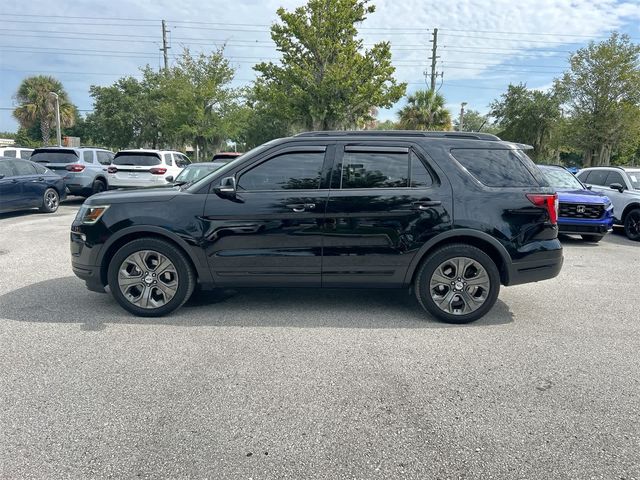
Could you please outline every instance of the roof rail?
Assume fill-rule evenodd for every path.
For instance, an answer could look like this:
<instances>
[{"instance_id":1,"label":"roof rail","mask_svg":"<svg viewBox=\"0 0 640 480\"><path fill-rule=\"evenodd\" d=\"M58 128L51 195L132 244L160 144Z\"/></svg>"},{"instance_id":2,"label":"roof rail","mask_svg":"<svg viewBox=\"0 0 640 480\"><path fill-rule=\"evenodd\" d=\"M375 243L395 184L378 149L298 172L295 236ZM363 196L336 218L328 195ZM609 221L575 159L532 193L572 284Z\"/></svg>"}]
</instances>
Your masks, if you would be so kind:
<instances>
[{"instance_id":1,"label":"roof rail","mask_svg":"<svg viewBox=\"0 0 640 480\"><path fill-rule=\"evenodd\" d=\"M381 136L404 137L453 138L472 140L479 140L500 141L500 138L492 134L476 132L457 132L435 131L396 130L362 130L358 131L315 131L299 133L294 137L324 137L361 136L376 137Z\"/></svg>"}]
</instances>

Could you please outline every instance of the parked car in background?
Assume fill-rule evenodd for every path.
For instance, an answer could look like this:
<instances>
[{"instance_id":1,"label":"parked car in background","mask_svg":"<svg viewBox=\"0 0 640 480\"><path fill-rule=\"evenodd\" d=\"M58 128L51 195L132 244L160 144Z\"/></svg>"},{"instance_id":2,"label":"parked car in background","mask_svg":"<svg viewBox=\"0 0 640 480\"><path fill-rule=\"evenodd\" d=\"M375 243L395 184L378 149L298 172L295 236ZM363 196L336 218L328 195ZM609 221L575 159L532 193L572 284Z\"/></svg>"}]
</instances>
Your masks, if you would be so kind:
<instances>
[{"instance_id":1,"label":"parked car in background","mask_svg":"<svg viewBox=\"0 0 640 480\"><path fill-rule=\"evenodd\" d=\"M61 200L65 199L66 195L64 180L59 176L43 166L27 160L8 157L0 157L0 212L37 208L42 212L51 213L56 211Z\"/></svg>"},{"instance_id":2,"label":"parked car in background","mask_svg":"<svg viewBox=\"0 0 640 480\"><path fill-rule=\"evenodd\" d=\"M580 180L594 191L602 192L610 198L614 206L614 223L623 226L625 233L629 239L640 241L640 167L590 167L580 171L577 176Z\"/></svg>"},{"instance_id":3,"label":"parked car in background","mask_svg":"<svg viewBox=\"0 0 640 480\"><path fill-rule=\"evenodd\" d=\"M183 169L191 163L188 157L180 152L148 149L137 149L135 150L124 150L116 153L108 169L109 182L110 188L140 188L158 186L164 186L175 179Z\"/></svg>"},{"instance_id":4,"label":"parked car in background","mask_svg":"<svg viewBox=\"0 0 640 480\"><path fill-rule=\"evenodd\" d=\"M558 192L559 206L558 228L560 233L580 235L585 241L598 242L613 228L613 206L609 198L601 193L591 191L572 174L563 167L550 165L538 165L549 183Z\"/></svg>"},{"instance_id":5,"label":"parked car in background","mask_svg":"<svg viewBox=\"0 0 640 480\"><path fill-rule=\"evenodd\" d=\"M230 163L227 159L223 160L218 160L210 162L205 162L193 163L185 167L178 175L175 179L167 178L167 181L173 182L173 185L182 186L193 183L203 178L207 175Z\"/></svg>"},{"instance_id":6,"label":"parked car in background","mask_svg":"<svg viewBox=\"0 0 640 480\"><path fill-rule=\"evenodd\" d=\"M225 161L228 162L233 160L242 155L242 153L240 152L219 152L213 155L211 162L221 161Z\"/></svg>"},{"instance_id":7,"label":"parked car in background","mask_svg":"<svg viewBox=\"0 0 640 480\"><path fill-rule=\"evenodd\" d=\"M47 168L60 176L64 179L67 190L72 194L86 197L104 191L108 188L107 169L113 157L113 152L105 149L94 147L54 147L35 148L31 160Z\"/></svg>"},{"instance_id":8,"label":"parked car in background","mask_svg":"<svg viewBox=\"0 0 640 480\"><path fill-rule=\"evenodd\" d=\"M73 271L92 290L102 292L107 284L117 303L133 314L147 317L168 314L183 305L198 284L203 290L240 287L379 288L411 288L420 304L435 317L451 323L466 323L480 318L495 305L501 285L514 285L556 277L563 263L562 246L557 237L557 195L519 144L504 142L490 134L461 132L345 131L339 132L311 132L268 142L185 188L106 192L86 200L71 227L70 246Z\"/></svg>"},{"instance_id":9,"label":"parked car in background","mask_svg":"<svg viewBox=\"0 0 640 480\"><path fill-rule=\"evenodd\" d=\"M13 146L9 147L0 147L0 156L16 158L25 159L29 159L34 149L30 148Z\"/></svg>"}]
</instances>

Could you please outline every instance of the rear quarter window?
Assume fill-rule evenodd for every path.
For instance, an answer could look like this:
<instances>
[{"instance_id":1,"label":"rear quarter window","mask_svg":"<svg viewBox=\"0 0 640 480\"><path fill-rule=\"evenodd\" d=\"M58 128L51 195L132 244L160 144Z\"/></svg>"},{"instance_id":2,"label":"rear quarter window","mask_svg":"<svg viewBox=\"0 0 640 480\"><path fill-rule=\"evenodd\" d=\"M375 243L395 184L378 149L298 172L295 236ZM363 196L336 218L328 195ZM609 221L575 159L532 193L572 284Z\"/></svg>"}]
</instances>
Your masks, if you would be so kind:
<instances>
[{"instance_id":1,"label":"rear quarter window","mask_svg":"<svg viewBox=\"0 0 640 480\"><path fill-rule=\"evenodd\" d=\"M484 149L452 149L451 153L455 160L460 164L474 177L485 186L492 187L518 187L539 186L540 184L529 168L536 168L529 158L520 152L510 149ZM525 166L527 162L531 162L531 166Z\"/></svg>"}]
</instances>

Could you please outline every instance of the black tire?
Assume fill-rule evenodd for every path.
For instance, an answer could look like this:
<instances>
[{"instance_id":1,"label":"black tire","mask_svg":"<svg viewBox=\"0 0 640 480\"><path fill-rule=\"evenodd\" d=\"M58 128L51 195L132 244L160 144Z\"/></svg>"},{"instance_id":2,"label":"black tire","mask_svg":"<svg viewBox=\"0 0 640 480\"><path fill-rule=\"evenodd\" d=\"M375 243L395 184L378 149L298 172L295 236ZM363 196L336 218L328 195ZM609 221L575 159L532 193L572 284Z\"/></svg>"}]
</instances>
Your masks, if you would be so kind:
<instances>
[{"instance_id":1,"label":"black tire","mask_svg":"<svg viewBox=\"0 0 640 480\"><path fill-rule=\"evenodd\" d=\"M107 186L105 182L101 179L97 179L93 182L90 195L93 195L107 190Z\"/></svg>"},{"instance_id":2,"label":"black tire","mask_svg":"<svg viewBox=\"0 0 640 480\"><path fill-rule=\"evenodd\" d=\"M40 207L39 206L39 211L45 213L52 213L56 212L59 206L59 194L55 189L51 188L47 188L43 194L42 203Z\"/></svg>"},{"instance_id":3,"label":"black tire","mask_svg":"<svg viewBox=\"0 0 640 480\"><path fill-rule=\"evenodd\" d=\"M500 277L498 269L494 262L488 255L478 248L467 244L450 244L436 250L423 262L416 277L414 288L416 297L421 306L432 315L443 322L457 324L463 324L472 322L482 317L492 308L496 301L500 290ZM475 310L469 313L452 313L446 312L438 306L432 297L430 286L431 279L437 269L444 263L456 257L463 257L477 262L487 273L489 280L489 287L486 293L484 302Z\"/></svg>"},{"instance_id":4,"label":"black tire","mask_svg":"<svg viewBox=\"0 0 640 480\"><path fill-rule=\"evenodd\" d=\"M591 235L583 234L581 236L584 241L592 243L596 243L600 242L603 238L605 236L601 235Z\"/></svg>"},{"instance_id":5,"label":"black tire","mask_svg":"<svg viewBox=\"0 0 640 480\"><path fill-rule=\"evenodd\" d=\"M636 209L629 211L625 217L624 224L624 230L627 237L632 240L636 241L640 241L640 209Z\"/></svg>"},{"instance_id":6,"label":"black tire","mask_svg":"<svg viewBox=\"0 0 640 480\"><path fill-rule=\"evenodd\" d=\"M173 244L164 240L153 238L141 238L127 243L117 251L110 261L108 268L108 283L112 294L116 300L124 309L137 316L146 317L156 317L166 315L180 308L191 296L196 285L196 277L193 267L184 253ZM166 257L173 263L177 276L177 286L175 294L168 302L157 308L143 308L136 305L126 298L119 286L118 279L120 269L126 259L133 253L146 250L156 252Z\"/></svg>"}]
</instances>

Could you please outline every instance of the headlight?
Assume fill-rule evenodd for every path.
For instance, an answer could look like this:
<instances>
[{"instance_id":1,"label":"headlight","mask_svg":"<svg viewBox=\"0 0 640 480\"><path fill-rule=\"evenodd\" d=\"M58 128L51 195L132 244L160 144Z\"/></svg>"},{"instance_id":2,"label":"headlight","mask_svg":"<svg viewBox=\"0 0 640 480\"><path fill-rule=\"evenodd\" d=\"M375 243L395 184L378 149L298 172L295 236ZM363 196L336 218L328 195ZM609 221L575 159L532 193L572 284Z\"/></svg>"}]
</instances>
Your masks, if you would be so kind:
<instances>
[{"instance_id":1,"label":"headlight","mask_svg":"<svg viewBox=\"0 0 640 480\"><path fill-rule=\"evenodd\" d=\"M108 205L100 206L89 206L83 205L77 213L76 220L80 220L84 224L95 224L101 217L109 207Z\"/></svg>"}]
</instances>

